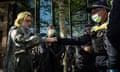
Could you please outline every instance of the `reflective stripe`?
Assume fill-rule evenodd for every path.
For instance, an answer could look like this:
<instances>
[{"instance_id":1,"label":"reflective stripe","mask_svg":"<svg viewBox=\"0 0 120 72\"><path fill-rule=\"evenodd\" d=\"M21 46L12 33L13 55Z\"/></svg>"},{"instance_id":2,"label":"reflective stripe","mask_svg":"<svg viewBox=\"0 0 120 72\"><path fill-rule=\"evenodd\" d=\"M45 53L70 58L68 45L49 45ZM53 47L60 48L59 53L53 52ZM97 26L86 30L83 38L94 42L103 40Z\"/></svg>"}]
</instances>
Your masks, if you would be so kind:
<instances>
[{"instance_id":1,"label":"reflective stripe","mask_svg":"<svg viewBox=\"0 0 120 72\"><path fill-rule=\"evenodd\" d=\"M18 50L20 51L15 51L15 55L16 54L22 53L27 51L23 50Z\"/></svg>"},{"instance_id":2,"label":"reflective stripe","mask_svg":"<svg viewBox=\"0 0 120 72\"><path fill-rule=\"evenodd\" d=\"M105 29L106 31L108 23L109 22L105 22L105 23L99 26L100 25L96 25L92 27L91 32L95 31L96 32L100 30L104 30Z\"/></svg>"}]
</instances>

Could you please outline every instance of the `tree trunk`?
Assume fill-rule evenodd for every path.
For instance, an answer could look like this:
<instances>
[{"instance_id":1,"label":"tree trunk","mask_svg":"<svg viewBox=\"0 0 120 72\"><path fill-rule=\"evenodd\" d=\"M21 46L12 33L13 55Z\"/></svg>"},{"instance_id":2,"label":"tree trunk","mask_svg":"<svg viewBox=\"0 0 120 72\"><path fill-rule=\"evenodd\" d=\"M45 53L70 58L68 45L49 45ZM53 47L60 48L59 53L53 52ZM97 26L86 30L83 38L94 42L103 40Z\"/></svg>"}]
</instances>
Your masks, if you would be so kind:
<instances>
[{"instance_id":1,"label":"tree trunk","mask_svg":"<svg viewBox=\"0 0 120 72\"><path fill-rule=\"evenodd\" d=\"M62 1L58 3L59 9L59 22L60 26L59 24L60 28L60 36L63 38L67 37L66 36L65 22L65 18L64 9L64 1ZM63 60L64 70L62 71L67 72L67 52L66 51L68 50L65 50L65 55Z\"/></svg>"},{"instance_id":2,"label":"tree trunk","mask_svg":"<svg viewBox=\"0 0 120 72\"><path fill-rule=\"evenodd\" d=\"M66 31L65 27L66 29L65 24L65 20L64 7L64 2L62 1L58 3L59 7L59 22L60 26L59 24L60 28L60 36L63 38L67 37L66 36Z\"/></svg>"},{"instance_id":3,"label":"tree trunk","mask_svg":"<svg viewBox=\"0 0 120 72\"><path fill-rule=\"evenodd\" d=\"M64 0L52 0L58 5L59 9L59 21L60 33L60 37L65 38L66 36L66 29L64 28L66 28L65 24L65 20L64 7Z\"/></svg>"},{"instance_id":4,"label":"tree trunk","mask_svg":"<svg viewBox=\"0 0 120 72\"><path fill-rule=\"evenodd\" d=\"M66 36L66 31L65 20L64 7L64 0L52 0L58 5L59 9L59 22L60 32L60 36L61 38L65 38ZM67 72L67 52L66 51L68 50L65 50L65 55L63 61L64 68L63 72ZM67 47L66 46L66 48L67 48Z\"/></svg>"}]
</instances>

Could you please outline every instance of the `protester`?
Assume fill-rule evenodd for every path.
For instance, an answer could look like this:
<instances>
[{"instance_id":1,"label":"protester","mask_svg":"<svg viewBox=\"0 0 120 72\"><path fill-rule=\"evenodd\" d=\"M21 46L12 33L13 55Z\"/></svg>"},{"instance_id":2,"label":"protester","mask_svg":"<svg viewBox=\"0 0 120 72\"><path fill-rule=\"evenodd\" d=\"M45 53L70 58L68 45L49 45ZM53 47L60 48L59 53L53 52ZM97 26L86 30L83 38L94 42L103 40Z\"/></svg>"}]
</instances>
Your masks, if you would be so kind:
<instances>
[{"instance_id":1,"label":"protester","mask_svg":"<svg viewBox=\"0 0 120 72\"><path fill-rule=\"evenodd\" d=\"M39 36L34 33L30 30L32 23L33 19L32 18L32 14L30 12L26 11L22 12L20 12L17 17L15 21L14 26L12 26L10 30L8 35L7 46L5 53L4 61L3 68L4 66L3 72L33 72L33 68L32 55L32 48L37 45L41 42L47 41L51 41L52 43L52 38L51 40L49 39L43 40L39 38Z\"/></svg>"}]
</instances>

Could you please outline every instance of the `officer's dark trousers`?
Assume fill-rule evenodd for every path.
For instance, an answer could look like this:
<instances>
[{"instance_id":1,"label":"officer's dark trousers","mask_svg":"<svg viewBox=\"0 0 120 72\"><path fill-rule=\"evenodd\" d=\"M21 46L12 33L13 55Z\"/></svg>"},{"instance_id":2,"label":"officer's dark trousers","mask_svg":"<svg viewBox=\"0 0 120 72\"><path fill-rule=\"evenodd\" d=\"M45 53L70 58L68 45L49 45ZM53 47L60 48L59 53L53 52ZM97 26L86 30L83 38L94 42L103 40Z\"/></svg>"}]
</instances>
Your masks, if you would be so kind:
<instances>
[{"instance_id":1,"label":"officer's dark trousers","mask_svg":"<svg viewBox=\"0 0 120 72\"><path fill-rule=\"evenodd\" d=\"M102 56L101 54L100 56L96 56L96 72L107 72L107 66L106 62L107 60L107 56L105 55Z\"/></svg>"}]
</instances>

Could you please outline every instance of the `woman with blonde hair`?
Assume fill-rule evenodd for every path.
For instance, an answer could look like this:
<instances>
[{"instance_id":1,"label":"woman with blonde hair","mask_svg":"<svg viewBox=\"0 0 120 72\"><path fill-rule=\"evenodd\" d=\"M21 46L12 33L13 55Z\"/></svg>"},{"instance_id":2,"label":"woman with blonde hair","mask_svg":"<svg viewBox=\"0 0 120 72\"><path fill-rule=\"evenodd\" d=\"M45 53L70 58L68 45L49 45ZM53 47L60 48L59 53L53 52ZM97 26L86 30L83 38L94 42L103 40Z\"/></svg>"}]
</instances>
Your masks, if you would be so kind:
<instances>
[{"instance_id":1,"label":"woman with blonde hair","mask_svg":"<svg viewBox=\"0 0 120 72\"><path fill-rule=\"evenodd\" d=\"M14 26L12 26L9 32L8 37L7 43L7 47L5 51L4 64L3 63L4 67L3 65L4 69L3 69L4 71L2 72L33 72L32 61L32 56L31 52L33 47L38 44L39 44L39 37L30 31L30 28L32 24L33 19L32 18L32 14L30 12L26 11L22 12L21 12L18 14L14 24Z\"/></svg>"}]
</instances>

